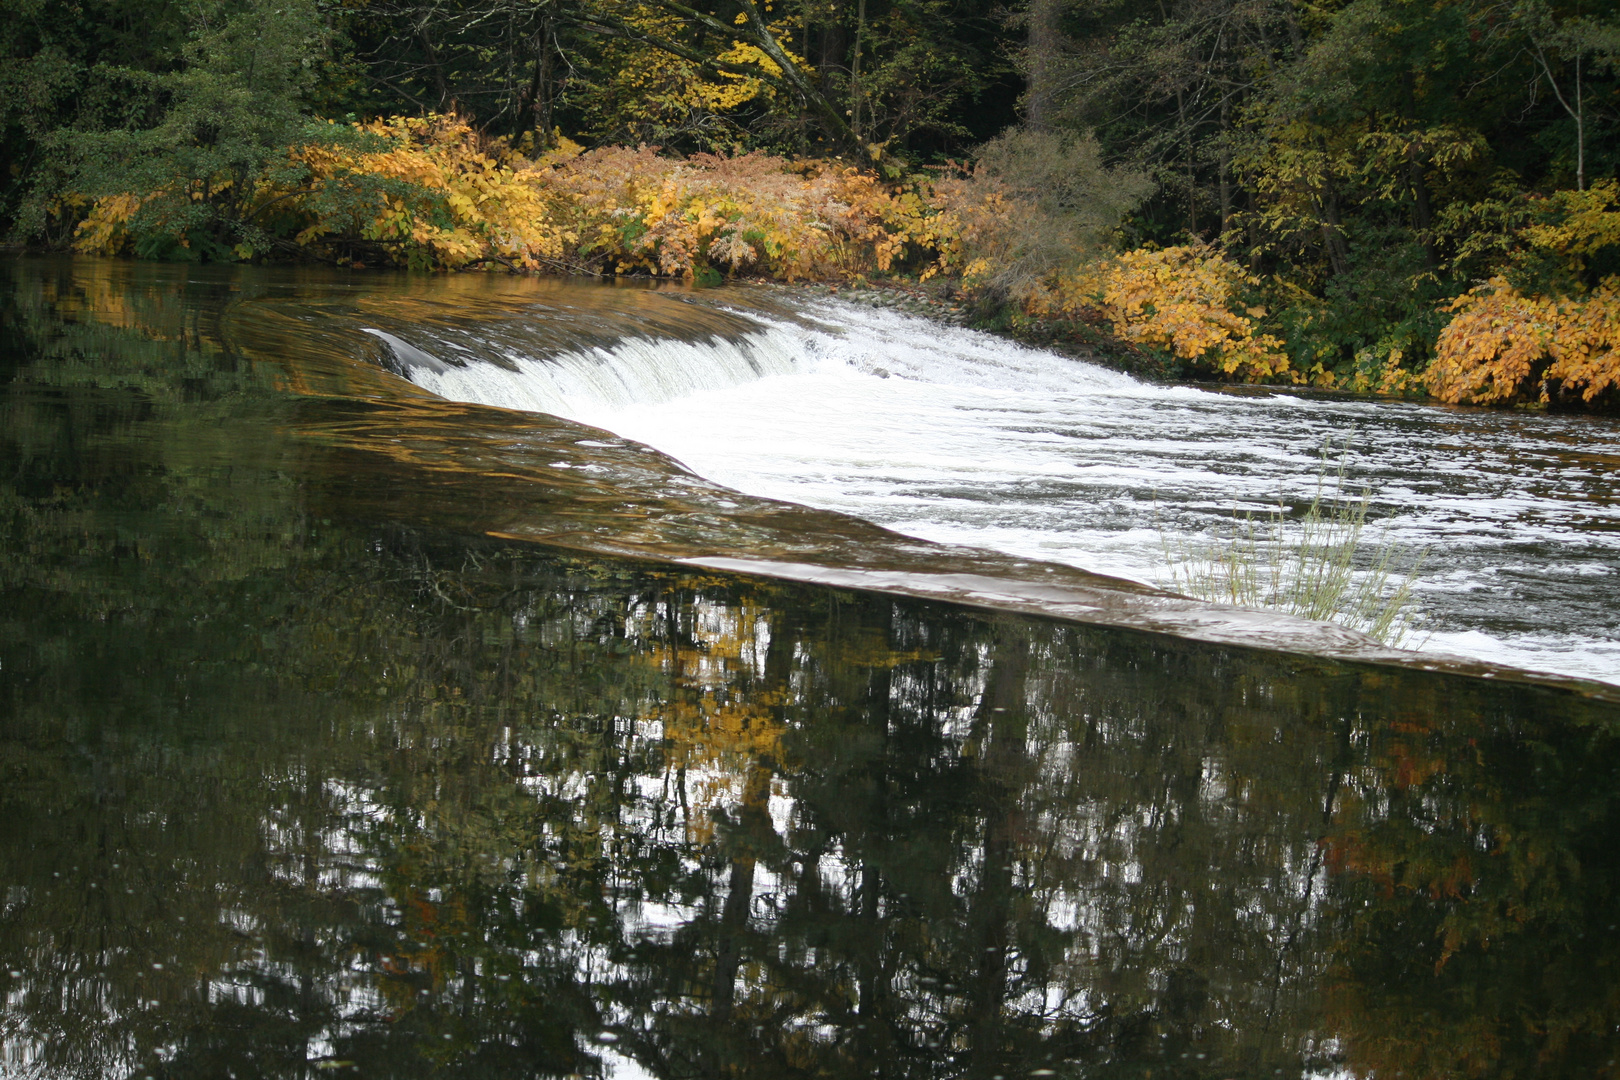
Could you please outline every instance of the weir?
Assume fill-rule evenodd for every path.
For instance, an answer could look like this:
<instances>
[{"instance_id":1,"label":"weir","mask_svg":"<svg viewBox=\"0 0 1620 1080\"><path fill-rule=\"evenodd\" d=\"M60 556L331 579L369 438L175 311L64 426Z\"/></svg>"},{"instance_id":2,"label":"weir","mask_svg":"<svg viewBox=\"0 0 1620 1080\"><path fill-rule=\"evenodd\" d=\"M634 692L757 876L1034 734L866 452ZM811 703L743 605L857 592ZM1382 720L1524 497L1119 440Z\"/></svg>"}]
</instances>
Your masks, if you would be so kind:
<instances>
[{"instance_id":1,"label":"weir","mask_svg":"<svg viewBox=\"0 0 1620 1080\"><path fill-rule=\"evenodd\" d=\"M1153 584L1168 578L1166 551L1297 511L1322 490L1370 498L1370 535L1421 563L1415 602L1424 617L1409 641L1432 652L1587 678L1613 679L1620 664L1620 513L1610 479L1620 467L1620 424L1590 417L1527 416L1308 393L1231 391L1151 385L1093 364L893 312L782 291L731 289L686 296L646 293L645 309L678 308L685 319L679 335L644 330L582 349L554 332L547 312L514 310L435 327L430 337L389 356L405 378L446 399L563 416L656 447L711 481L754 495L845 513L918 538L974 547ZM409 338L414 328L402 311L387 332ZM458 358L455 366L433 363L433 354Z\"/></svg>"}]
</instances>

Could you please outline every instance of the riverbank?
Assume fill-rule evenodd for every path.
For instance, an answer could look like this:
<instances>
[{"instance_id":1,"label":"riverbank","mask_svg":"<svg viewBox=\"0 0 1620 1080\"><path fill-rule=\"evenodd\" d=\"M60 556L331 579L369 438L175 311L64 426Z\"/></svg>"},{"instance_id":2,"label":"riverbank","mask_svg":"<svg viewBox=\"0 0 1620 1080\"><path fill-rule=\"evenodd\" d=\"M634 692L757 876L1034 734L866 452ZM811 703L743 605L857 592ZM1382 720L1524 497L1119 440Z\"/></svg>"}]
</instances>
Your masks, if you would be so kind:
<instances>
[{"instance_id":1,"label":"riverbank","mask_svg":"<svg viewBox=\"0 0 1620 1080\"><path fill-rule=\"evenodd\" d=\"M1336 322L1329 303L1299 283L1252 270L1212 243L1124 247L1126 220L1140 194L1140 178L1100 166L1086 144L1024 133L956 174L881 176L837 160L790 159L768 154L665 156L653 149L570 144L532 157L450 115L332 126L330 139L287 148L288 159L214 194L194 184L62 203L63 226L83 253L197 261L312 261L336 267L638 275L709 285L755 279L866 296L1088 359L1149 379L1274 384L1476 404L1605 412L1620 411L1620 278L1588 286L1546 268L1589 263L1594 253L1620 244L1620 186L1608 181L1551 199L1541 222L1522 230L1498 275L1460 295L1438 296L1425 318L1364 348ZM1046 188L1076 168L1086 180L1055 203Z\"/></svg>"},{"instance_id":2,"label":"riverbank","mask_svg":"<svg viewBox=\"0 0 1620 1080\"><path fill-rule=\"evenodd\" d=\"M1155 353L1117 338L1105 329L1080 320L1031 317L1014 304L964 290L960 280L936 278L927 282L889 278L832 284L823 283L792 285L765 283L795 294L837 298L846 302L928 319L949 326L980 331L1004 339L1117 371L1157 384L1209 383L1189 373L1186 366L1161 353Z\"/></svg>"}]
</instances>

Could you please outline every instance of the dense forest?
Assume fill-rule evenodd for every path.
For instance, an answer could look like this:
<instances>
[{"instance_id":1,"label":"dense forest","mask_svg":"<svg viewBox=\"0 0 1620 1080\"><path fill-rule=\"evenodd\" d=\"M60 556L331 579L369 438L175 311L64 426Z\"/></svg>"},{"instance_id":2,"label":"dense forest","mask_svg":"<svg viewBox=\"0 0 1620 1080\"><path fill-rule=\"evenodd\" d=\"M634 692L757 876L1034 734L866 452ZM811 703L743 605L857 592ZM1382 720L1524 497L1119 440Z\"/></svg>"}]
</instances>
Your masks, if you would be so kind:
<instances>
[{"instance_id":1,"label":"dense forest","mask_svg":"<svg viewBox=\"0 0 1620 1080\"><path fill-rule=\"evenodd\" d=\"M79 0L6 0L0 31L0 216L14 241L141 257L659 274L712 283L737 273L789 279L933 278L976 299L983 318L1132 348L1179 373L1434 395L1448 401L1612 407L1620 400L1620 3L1529 0L1178 0L1148 5L1099 0L581 0Z\"/></svg>"}]
</instances>

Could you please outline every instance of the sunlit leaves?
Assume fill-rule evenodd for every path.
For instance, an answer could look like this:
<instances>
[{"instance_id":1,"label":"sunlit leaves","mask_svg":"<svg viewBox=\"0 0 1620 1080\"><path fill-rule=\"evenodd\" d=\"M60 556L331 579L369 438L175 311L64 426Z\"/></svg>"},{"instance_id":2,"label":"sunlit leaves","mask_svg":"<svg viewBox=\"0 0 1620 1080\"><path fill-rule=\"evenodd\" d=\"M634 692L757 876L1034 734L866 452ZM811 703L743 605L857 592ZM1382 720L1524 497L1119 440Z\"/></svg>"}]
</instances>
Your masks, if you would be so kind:
<instances>
[{"instance_id":1,"label":"sunlit leaves","mask_svg":"<svg viewBox=\"0 0 1620 1080\"><path fill-rule=\"evenodd\" d=\"M1211 248L1187 246L1128 252L1064 278L1050 303L1065 314L1083 315L1089 310L1100 312L1117 336L1126 341L1163 350L1209 371L1253 381L1278 378L1297 382L1281 341L1258 328L1264 309L1244 307L1242 295L1260 282Z\"/></svg>"},{"instance_id":2,"label":"sunlit leaves","mask_svg":"<svg viewBox=\"0 0 1620 1080\"><path fill-rule=\"evenodd\" d=\"M1488 404L1519 399L1528 394L1547 400L1552 383L1589 401L1620 382L1620 280L1610 279L1584 298L1526 296L1499 276L1465 294L1449 307L1456 313L1440 335L1436 359L1426 375L1432 392L1443 401Z\"/></svg>"}]
</instances>

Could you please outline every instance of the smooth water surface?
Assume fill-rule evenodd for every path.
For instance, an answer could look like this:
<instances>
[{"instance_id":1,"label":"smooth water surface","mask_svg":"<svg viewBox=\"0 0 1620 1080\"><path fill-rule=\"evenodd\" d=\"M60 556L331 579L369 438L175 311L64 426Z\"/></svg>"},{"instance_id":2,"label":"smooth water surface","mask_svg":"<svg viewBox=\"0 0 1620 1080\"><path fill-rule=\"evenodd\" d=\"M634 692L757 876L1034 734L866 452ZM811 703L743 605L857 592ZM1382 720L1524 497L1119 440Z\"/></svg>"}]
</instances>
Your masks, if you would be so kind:
<instances>
[{"instance_id":1,"label":"smooth water surface","mask_svg":"<svg viewBox=\"0 0 1620 1080\"><path fill-rule=\"evenodd\" d=\"M667 556L721 532L785 558L797 532L828 533L817 559L888 542L857 523L732 499L638 447L559 421L414 397L351 353L315 363L333 307L362 307L373 278L25 261L0 275L0 1077L41 1077L1179 1078L1397 1076L1614 1076L1620 1051L1620 705L1576 688L1320 658L678 565ZM889 558L963 559L919 544ZM604 308L651 301L605 291ZM613 542L659 559L601 554Z\"/></svg>"},{"instance_id":2,"label":"smooth water surface","mask_svg":"<svg viewBox=\"0 0 1620 1080\"><path fill-rule=\"evenodd\" d=\"M1348 492L1371 494L1369 538L1396 544L1400 568L1421 562L1416 594L1424 618L1411 640L1430 649L1539 670L1620 682L1620 424L1612 419L1524 414L1281 393L1243 394L1153 386L1098 367L969 332L854 304L740 292L707 294L720 309L706 339L672 341L652 324L643 338L582 346L556 335L548 316L524 311L406 331L425 350L460 366L401 365L413 381L449 398L566 415L657 447L708 478L751 494L840 511L922 538L991 549L1153 583L1168 579L1167 554L1233 529L1233 516L1297 513L1343 464Z\"/></svg>"}]
</instances>

